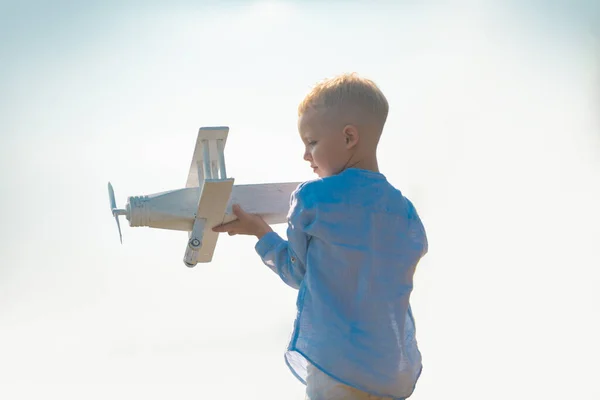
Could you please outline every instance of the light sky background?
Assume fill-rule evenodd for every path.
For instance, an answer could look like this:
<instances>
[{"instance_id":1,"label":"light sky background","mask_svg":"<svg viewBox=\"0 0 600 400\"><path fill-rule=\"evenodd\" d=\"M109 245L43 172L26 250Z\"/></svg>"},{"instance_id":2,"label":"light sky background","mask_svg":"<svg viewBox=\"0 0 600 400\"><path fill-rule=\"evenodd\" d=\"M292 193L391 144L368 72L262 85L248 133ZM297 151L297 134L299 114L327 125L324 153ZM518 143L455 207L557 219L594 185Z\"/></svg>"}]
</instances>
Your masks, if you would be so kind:
<instances>
[{"instance_id":1,"label":"light sky background","mask_svg":"<svg viewBox=\"0 0 600 400\"><path fill-rule=\"evenodd\" d=\"M238 184L312 179L296 129L296 105L314 82L337 73L355 71L378 82L392 108L379 152L381 171L415 203L429 232L430 252L418 267L412 300L425 370L411 399L599 399L600 275L600 86L599 3L591 1L513 1L294 2L81 2L3 1L0 10L0 399L125 399L202 399L206 398L303 399L304 388L290 373L282 360L295 314L296 293L259 262L252 238L220 236L213 263L189 269L182 263L187 234L122 225L124 244L120 246L116 226L110 214L106 183L112 181L120 208L130 196L181 188L185 182L199 126L230 126L226 155L228 173Z\"/></svg>"}]
</instances>

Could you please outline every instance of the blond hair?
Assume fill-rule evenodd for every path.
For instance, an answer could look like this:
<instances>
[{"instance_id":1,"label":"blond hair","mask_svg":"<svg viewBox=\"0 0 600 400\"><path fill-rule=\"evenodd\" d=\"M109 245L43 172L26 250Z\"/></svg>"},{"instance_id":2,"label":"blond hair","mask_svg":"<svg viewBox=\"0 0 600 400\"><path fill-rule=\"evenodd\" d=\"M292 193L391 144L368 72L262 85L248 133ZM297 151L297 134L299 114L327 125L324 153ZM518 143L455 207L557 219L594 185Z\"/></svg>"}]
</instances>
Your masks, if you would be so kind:
<instances>
[{"instance_id":1,"label":"blond hair","mask_svg":"<svg viewBox=\"0 0 600 400\"><path fill-rule=\"evenodd\" d=\"M347 73L330 78L320 82L313 87L298 106L298 116L302 115L309 109L350 109L359 110L372 117L375 122L383 128L387 118L389 110L389 105L387 99L379 88L373 81L361 77L355 73Z\"/></svg>"}]
</instances>

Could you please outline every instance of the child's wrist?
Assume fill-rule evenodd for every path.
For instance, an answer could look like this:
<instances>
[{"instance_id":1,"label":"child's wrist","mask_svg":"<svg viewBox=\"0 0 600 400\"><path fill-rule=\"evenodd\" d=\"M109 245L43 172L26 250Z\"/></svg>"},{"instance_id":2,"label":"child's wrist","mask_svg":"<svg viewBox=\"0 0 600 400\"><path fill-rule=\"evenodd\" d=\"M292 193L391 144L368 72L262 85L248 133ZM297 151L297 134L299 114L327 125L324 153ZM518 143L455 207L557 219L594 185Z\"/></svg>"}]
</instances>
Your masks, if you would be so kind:
<instances>
[{"instance_id":1,"label":"child's wrist","mask_svg":"<svg viewBox=\"0 0 600 400\"><path fill-rule=\"evenodd\" d=\"M264 236L272 231L271 227L267 225L267 226L259 230L255 235L258 240L262 239Z\"/></svg>"}]
</instances>

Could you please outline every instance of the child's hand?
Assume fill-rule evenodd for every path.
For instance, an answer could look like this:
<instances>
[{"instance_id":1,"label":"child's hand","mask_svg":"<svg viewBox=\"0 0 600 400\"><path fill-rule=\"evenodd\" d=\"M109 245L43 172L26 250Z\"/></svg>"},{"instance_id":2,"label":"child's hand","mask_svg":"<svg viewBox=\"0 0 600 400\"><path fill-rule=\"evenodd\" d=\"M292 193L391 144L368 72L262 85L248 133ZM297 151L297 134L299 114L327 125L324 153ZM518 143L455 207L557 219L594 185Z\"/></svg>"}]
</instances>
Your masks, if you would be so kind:
<instances>
[{"instance_id":1,"label":"child's hand","mask_svg":"<svg viewBox=\"0 0 600 400\"><path fill-rule=\"evenodd\" d=\"M244 235L253 235L260 239L267 233L273 231L270 227L259 215L247 213L238 205L234 204L231 209L238 219L225 224L220 225L213 228L213 231L218 232L226 232L231 236L239 234Z\"/></svg>"}]
</instances>

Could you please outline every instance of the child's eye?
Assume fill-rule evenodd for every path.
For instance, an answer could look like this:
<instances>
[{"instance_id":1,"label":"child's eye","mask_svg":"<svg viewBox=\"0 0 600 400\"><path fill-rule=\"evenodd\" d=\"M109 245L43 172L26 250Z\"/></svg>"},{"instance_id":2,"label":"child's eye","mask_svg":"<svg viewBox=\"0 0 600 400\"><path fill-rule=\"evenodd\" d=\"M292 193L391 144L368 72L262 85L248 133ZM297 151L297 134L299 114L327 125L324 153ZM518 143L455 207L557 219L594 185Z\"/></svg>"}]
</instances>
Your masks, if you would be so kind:
<instances>
[{"instance_id":1,"label":"child's eye","mask_svg":"<svg viewBox=\"0 0 600 400\"><path fill-rule=\"evenodd\" d=\"M317 145L315 144L318 142L315 141L311 141L307 143L311 146Z\"/></svg>"}]
</instances>

